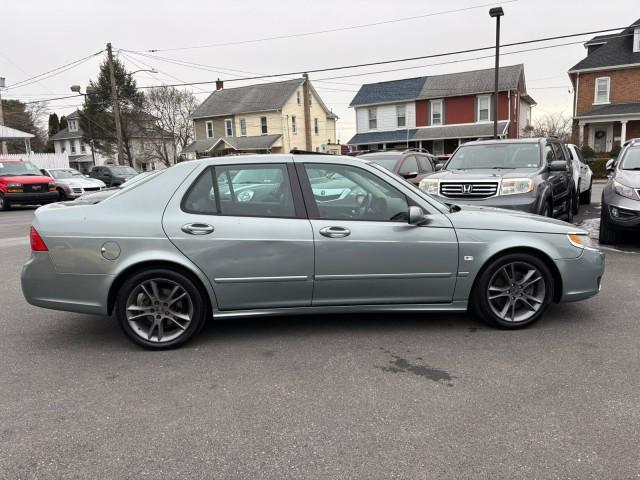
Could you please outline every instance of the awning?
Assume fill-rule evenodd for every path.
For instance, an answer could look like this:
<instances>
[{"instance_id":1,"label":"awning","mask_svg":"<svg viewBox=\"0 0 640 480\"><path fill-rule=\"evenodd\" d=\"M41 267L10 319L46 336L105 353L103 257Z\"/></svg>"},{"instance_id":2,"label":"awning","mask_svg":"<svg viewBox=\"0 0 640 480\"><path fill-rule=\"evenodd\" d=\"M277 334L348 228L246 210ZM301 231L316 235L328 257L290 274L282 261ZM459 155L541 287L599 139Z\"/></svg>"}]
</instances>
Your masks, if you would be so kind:
<instances>
[{"instance_id":1,"label":"awning","mask_svg":"<svg viewBox=\"0 0 640 480\"><path fill-rule=\"evenodd\" d=\"M493 122L478 123L454 125L448 125L425 127L415 129L360 133L356 135L347 143L351 145L357 145L383 143L392 143L408 141L429 141L435 140L481 138L493 136ZM509 125L509 121L502 121L498 123L498 131L500 136L505 136Z\"/></svg>"},{"instance_id":2,"label":"awning","mask_svg":"<svg viewBox=\"0 0 640 480\"><path fill-rule=\"evenodd\" d=\"M6 126L0 125L0 141L23 140L31 139L35 137L35 135L15 129Z\"/></svg>"}]
</instances>

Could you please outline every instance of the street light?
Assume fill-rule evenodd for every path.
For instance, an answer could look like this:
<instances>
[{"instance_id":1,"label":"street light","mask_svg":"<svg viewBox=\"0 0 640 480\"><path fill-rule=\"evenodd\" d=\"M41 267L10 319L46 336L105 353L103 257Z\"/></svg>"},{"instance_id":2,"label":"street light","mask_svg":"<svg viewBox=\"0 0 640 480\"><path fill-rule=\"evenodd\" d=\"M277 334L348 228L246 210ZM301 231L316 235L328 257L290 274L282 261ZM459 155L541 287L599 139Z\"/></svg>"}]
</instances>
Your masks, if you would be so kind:
<instances>
[{"instance_id":1,"label":"street light","mask_svg":"<svg viewBox=\"0 0 640 480\"><path fill-rule=\"evenodd\" d=\"M502 7L496 7L490 9L489 13L491 18L496 18L496 40L495 63L495 70L494 74L495 80L495 84L493 100L494 128L494 139L498 139L498 105L499 83L499 59L500 37L500 17L504 16L504 11Z\"/></svg>"},{"instance_id":2,"label":"street light","mask_svg":"<svg viewBox=\"0 0 640 480\"><path fill-rule=\"evenodd\" d=\"M96 166L94 147L93 131L92 124L92 120L87 116L89 130L90 144L93 165ZM83 96L86 98L91 92L89 88L86 89L86 93L82 93L80 85L72 85L70 88L71 91Z\"/></svg>"}]
</instances>

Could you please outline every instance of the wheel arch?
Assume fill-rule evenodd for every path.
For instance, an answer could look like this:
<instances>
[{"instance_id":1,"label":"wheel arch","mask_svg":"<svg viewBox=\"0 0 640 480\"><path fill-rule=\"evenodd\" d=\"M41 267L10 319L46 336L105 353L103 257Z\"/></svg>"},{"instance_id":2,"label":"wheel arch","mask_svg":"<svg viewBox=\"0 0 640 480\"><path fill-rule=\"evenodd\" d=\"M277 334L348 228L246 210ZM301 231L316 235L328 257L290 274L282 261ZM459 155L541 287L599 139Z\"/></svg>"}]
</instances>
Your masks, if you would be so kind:
<instances>
[{"instance_id":1,"label":"wheel arch","mask_svg":"<svg viewBox=\"0 0 640 480\"><path fill-rule=\"evenodd\" d=\"M216 306L215 296L210 285L200 272L188 267L182 263L170 260L145 260L129 265L117 274L109 289L107 300L107 311L110 316L114 309L117 296L120 289L124 282L132 275L138 272L154 268L164 268L179 272L192 280L201 293L210 314L215 310Z\"/></svg>"}]
</instances>

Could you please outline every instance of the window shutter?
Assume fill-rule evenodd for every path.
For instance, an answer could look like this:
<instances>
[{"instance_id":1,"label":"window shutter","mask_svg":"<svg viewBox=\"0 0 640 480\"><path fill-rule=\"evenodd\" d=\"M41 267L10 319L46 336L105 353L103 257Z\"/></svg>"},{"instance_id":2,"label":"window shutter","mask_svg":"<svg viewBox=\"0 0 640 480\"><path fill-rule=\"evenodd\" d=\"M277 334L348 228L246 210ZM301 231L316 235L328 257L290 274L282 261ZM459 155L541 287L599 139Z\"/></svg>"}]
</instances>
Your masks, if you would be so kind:
<instances>
[{"instance_id":1,"label":"window shutter","mask_svg":"<svg viewBox=\"0 0 640 480\"><path fill-rule=\"evenodd\" d=\"M431 124L431 100L427 101L427 106L426 111L427 109L426 116L427 116L426 121L426 126L430 126Z\"/></svg>"},{"instance_id":2,"label":"window shutter","mask_svg":"<svg viewBox=\"0 0 640 480\"><path fill-rule=\"evenodd\" d=\"M474 121L477 122L478 122L478 96L475 96L474 99Z\"/></svg>"},{"instance_id":3,"label":"window shutter","mask_svg":"<svg viewBox=\"0 0 640 480\"><path fill-rule=\"evenodd\" d=\"M445 113L446 115L445 106L445 99L442 99L441 102L441 125L445 125L446 124L446 120Z\"/></svg>"}]
</instances>

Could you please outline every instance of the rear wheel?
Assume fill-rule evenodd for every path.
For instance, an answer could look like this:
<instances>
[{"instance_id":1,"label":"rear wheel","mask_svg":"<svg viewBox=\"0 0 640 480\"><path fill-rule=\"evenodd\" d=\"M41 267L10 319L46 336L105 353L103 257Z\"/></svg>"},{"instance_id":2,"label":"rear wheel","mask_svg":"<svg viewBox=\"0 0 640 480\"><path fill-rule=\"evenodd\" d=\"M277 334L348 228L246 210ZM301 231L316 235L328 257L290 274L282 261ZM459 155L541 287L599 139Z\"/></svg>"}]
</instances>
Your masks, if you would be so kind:
<instances>
[{"instance_id":1,"label":"rear wheel","mask_svg":"<svg viewBox=\"0 0 640 480\"><path fill-rule=\"evenodd\" d=\"M168 269L150 269L136 273L122 285L117 298L116 312L120 326L128 337L135 343L151 349L166 349L182 345L199 332L204 324L207 310L203 295L191 279L179 272Z\"/></svg>"},{"instance_id":2,"label":"rear wheel","mask_svg":"<svg viewBox=\"0 0 640 480\"><path fill-rule=\"evenodd\" d=\"M63 189L58 188L58 201L63 201L67 200L67 196Z\"/></svg>"},{"instance_id":3,"label":"rear wheel","mask_svg":"<svg viewBox=\"0 0 640 480\"><path fill-rule=\"evenodd\" d=\"M584 205L589 205L591 202L592 186L592 182L589 186L589 189L584 192L580 193L580 203Z\"/></svg>"},{"instance_id":4,"label":"rear wheel","mask_svg":"<svg viewBox=\"0 0 640 480\"><path fill-rule=\"evenodd\" d=\"M553 277L549 269L544 262L534 255L524 253L506 254L494 260L482 271L474 288L472 295L471 303L476 314L482 321L496 327L507 329L515 329L525 327L537 321L552 301L554 288Z\"/></svg>"},{"instance_id":5,"label":"rear wheel","mask_svg":"<svg viewBox=\"0 0 640 480\"><path fill-rule=\"evenodd\" d=\"M575 208L575 202L574 195L575 194L571 193L568 198L566 207L567 213L567 222L572 223L575 212L574 210Z\"/></svg>"},{"instance_id":6,"label":"rear wheel","mask_svg":"<svg viewBox=\"0 0 640 480\"><path fill-rule=\"evenodd\" d=\"M9 210L10 206L9 202L5 199L4 195L0 192L0 211L4 211Z\"/></svg>"},{"instance_id":7,"label":"rear wheel","mask_svg":"<svg viewBox=\"0 0 640 480\"><path fill-rule=\"evenodd\" d=\"M602 244L612 244L617 242L618 238L618 233L613 226L609 221L605 213L606 205L604 205L601 210L600 222L599 237L599 242Z\"/></svg>"},{"instance_id":8,"label":"rear wheel","mask_svg":"<svg viewBox=\"0 0 640 480\"><path fill-rule=\"evenodd\" d=\"M579 180L577 188L573 196L572 209L573 207L573 214L576 215L579 213L579 207L580 203L579 201L580 183L581 183Z\"/></svg>"}]
</instances>

